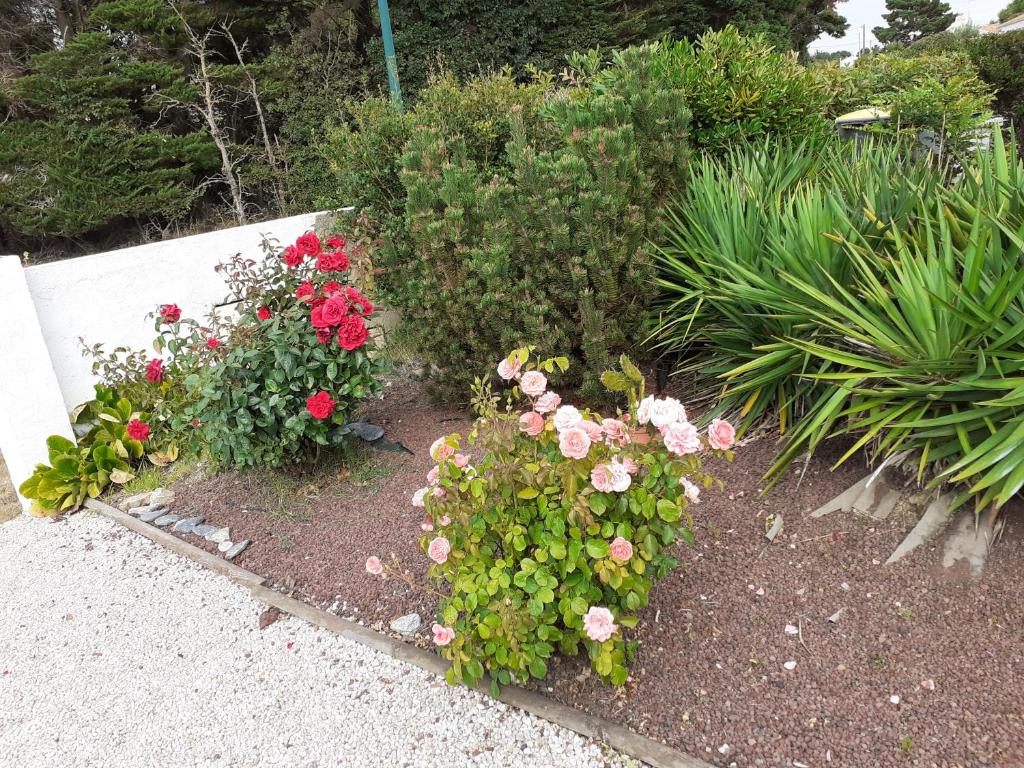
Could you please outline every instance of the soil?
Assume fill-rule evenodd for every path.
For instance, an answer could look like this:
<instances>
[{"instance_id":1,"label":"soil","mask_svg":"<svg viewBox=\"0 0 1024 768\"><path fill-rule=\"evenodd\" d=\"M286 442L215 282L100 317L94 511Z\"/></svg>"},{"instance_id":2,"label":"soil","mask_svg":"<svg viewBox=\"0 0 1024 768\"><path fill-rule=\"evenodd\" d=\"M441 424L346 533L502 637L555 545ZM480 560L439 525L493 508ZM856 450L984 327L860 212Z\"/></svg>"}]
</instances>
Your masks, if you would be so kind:
<instances>
[{"instance_id":1,"label":"soil","mask_svg":"<svg viewBox=\"0 0 1024 768\"><path fill-rule=\"evenodd\" d=\"M904 518L880 522L840 512L815 520L807 515L863 475L864 467L853 460L834 472L829 469L846 446L825 447L805 466L796 467L766 496L760 481L774 454L775 441L769 435L737 448L735 463L708 462L726 490L705 492L695 511L695 546L679 546L680 569L656 586L632 636L639 642L630 681L619 690L602 685L579 658L556 661L540 689L561 702L611 719L717 766L827 766L1024 767L1024 608L1018 583L1024 558L1024 518L1019 507L1007 511L1004 531L980 579L959 568L941 568L942 542L925 545L892 567L882 564L916 520ZM422 517L409 503L431 465L427 448L438 435L467 430L466 413L434 407L415 382L397 379L365 414L412 453L373 452L370 474L339 463L320 473L294 504L302 512L289 520L254 507L263 490L258 476L234 474L178 481L176 511L204 515L210 523L231 526L233 540L253 539L236 562L303 598L381 629L398 616L417 610L424 619L420 642L428 635L436 603L397 580L369 576L363 566L368 555L392 556L421 583L426 577L426 560L417 545ZM769 514L784 517L784 531L770 544L764 535ZM842 608L838 622L827 620Z\"/></svg>"}]
</instances>

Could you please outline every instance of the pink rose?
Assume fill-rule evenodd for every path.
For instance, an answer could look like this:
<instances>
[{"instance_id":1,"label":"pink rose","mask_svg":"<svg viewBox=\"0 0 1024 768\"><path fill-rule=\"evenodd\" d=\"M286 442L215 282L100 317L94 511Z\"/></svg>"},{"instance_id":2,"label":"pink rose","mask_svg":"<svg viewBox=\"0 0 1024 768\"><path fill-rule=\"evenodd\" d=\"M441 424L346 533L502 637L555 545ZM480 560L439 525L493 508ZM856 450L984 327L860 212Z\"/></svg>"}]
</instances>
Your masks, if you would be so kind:
<instances>
[{"instance_id":1,"label":"pink rose","mask_svg":"<svg viewBox=\"0 0 1024 768\"><path fill-rule=\"evenodd\" d=\"M520 388L523 393L530 397L537 397L545 392L547 385L547 379L541 371L532 370L523 374L520 380Z\"/></svg>"},{"instance_id":2,"label":"pink rose","mask_svg":"<svg viewBox=\"0 0 1024 768\"><path fill-rule=\"evenodd\" d=\"M561 398L557 393L551 392L546 392L536 400L534 408L538 413L545 414L555 410L561 403Z\"/></svg>"},{"instance_id":3,"label":"pink rose","mask_svg":"<svg viewBox=\"0 0 1024 768\"><path fill-rule=\"evenodd\" d=\"M592 442L599 442L602 440L603 434L601 426L590 420L582 420L578 426L586 432L590 438Z\"/></svg>"},{"instance_id":4,"label":"pink rose","mask_svg":"<svg viewBox=\"0 0 1024 768\"><path fill-rule=\"evenodd\" d=\"M628 489L632 481L625 465L614 460L610 463L599 464L594 467L591 473L591 481L595 488L603 493L618 492L623 492Z\"/></svg>"},{"instance_id":5,"label":"pink rose","mask_svg":"<svg viewBox=\"0 0 1024 768\"><path fill-rule=\"evenodd\" d=\"M654 400L653 395L645 398L639 403L637 411L637 420L640 425L647 424L650 420L650 410Z\"/></svg>"},{"instance_id":6,"label":"pink rose","mask_svg":"<svg viewBox=\"0 0 1024 768\"><path fill-rule=\"evenodd\" d=\"M428 515L420 525L422 531L427 532L431 532L435 529L431 520Z\"/></svg>"},{"instance_id":7,"label":"pink rose","mask_svg":"<svg viewBox=\"0 0 1024 768\"><path fill-rule=\"evenodd\" d=\"M633 548L632 543L620 536L615 538L609 546L609 552L611 557L615 560L621 563L627 562L633 555Z\"/></svg>"},{"instance_id":8,"label":"pink rose","mask_svg":"<svg viewBox=\"0 0 1024 768\"><path fill-rule=\"evenodd\" d=\"M650 407L650 423L657 428L661 428L673 422L682 422L686 421L686 413L684 408L680 402L672 397L654 400Z\"/></svg>"},{"instance_id":9,"label":"pink rose","mask_svg":"<svg viewBox=\"0 0 1024 768\"><path fill-rule=\"evenodd\" d=\"M435 486L431 493L432 496L438 498L444 498L446 495L446 491L443 487Z\"/></svg>"},{"instance_id":10,"label":"pink rose","mask_svg":"<svg viewBox=\"0 0 1024 768\"><path fill-rule=\"evenodd\" d=\"M522 414L519 418L519 430L530 436L538 436L544 429L545 422L543 416L533 410Z\"/></svg>"},{"instance_id":11,"label":"pink rose","mask_svg":"<svg viewBox=\"0 0 1024 768\"><path fill-rule=\"evenodd\" d=\"M630 456L625 456L620 459L622 464L630 475L636 475L640 468L639 466Z\"/></svg>"},{"instance_id":12,"label":"pink rose","mask_svg":"<svg viewBox=\"0 0 1024 768\"><path fill-rule=\"evenodd\" d=\"M451 524L451 520L449 516L445 515L439 519L439 524L442 526L447 526Z\"/></svg>"},{"instance_id":13,"label":"pink rose","mask_svg":"<svg viewBox=\"0 0 1024 768\"><path fill-rule=\"evenodd\" d=\"M450 541L444 536L435 538L428 544L428 556L437 563L442 564L446 561L451 550Z\"/></svg>"},{"instance_id":14,"label":"pink rose","mask_svg":"<svg viewBox=\"0 0 1024 768\"><path fill-rule=\"evenodd\" d=\"M663 438L665 446L669 451L678 455L684 455L698 452L701 447L696 428L692 424L675 422L669 424L662 429Z\"/></svg>"},{"instance_id":15,"label":"pink rose","mask_svg":"<svg viewBox=\"0 0 1024 768\"><path fill-rule=\"evenodd\" d=\"M595 642L606 642L618 628L613 619L613 615L607 608L592 606L583 618L584 627L588 637Z\"/></svg>"},{"instance_id":16,"label":"pink rose","mask_svg":"<svg viewBox=\"0 0 1024 768\"><path fill-rule=\"evenodd\" d=\"M469 461L469 457L465 455L460 453L456 453L453 457L453 462L457 468L461 469L467 466Z\"/></svg>"},{"instance_id":17,"label":"pink rose","mask_svg":"<svg viewBox=\"0 0 1024 768\"><path fill-rule=\"evenodd\" d=\"M383 565L380 559L376 556L372 556L367 559L365 566L367 572L373 575L381 575L383 572Z\"/></svg>"},{"instance_id":18,"label":"pink rose","mask_svg":"<svg viewBox=\"0 0 1024 768\"><path fill-rule=\"evenodd\" d=\"M578 427L572 427L562 432L559 436L559 449L564 457L576 459L582 459L586 457L589 451L592 442L586 431Z\"/></svg>"},{"instance_id":19,"label":"pink rose","mask_svg":"<svg viewBox=\"0 0 1024 768\"><path fill-rule=\"evenodd\" d=\"M632 481L631 474L625 464L614 458L610 465L610 471L612 483L612 488L614 492L625 492L630 486Z\"/></svg>"},{"instance_id":20,"label":"pink rose","mask_svg":"<svg viewBox=\"0 0 1024 768\"><path fill-rule=\"evenodd\" d=\"M609 464L596 464L590 474L591 482L596 489L603 493L608 493L612 492L612 480Z\"/></svg>"},{"instance_id":21,"label":"pink rose","mask_svg":"<svg viewBox=\"0 0 1024 768\"><path fill-rule=\"evenodd\" d=\"M439 646L447 646L455 636L455 632L453 628L443 626L435 622L432 627L433 639L435 644Z\"/></svg>"},{"instance_id":22,"label":"pink rose","mask_svg":"<svg viewBox=\"0 0 1024 768\"><path fill-rule=\"evenodd\" d=\"M439 481L440 469L438 466L434 466L427 474L427 478L428 482L431 486L436 485Z\"/></svg>"},{"instance_id":23,"label":"pink rose","mask_svg":"<svg viewBox=\"0 0 1024 768\"><path fill-rule=\"evenodd\" d=\"M455 451L452 447L445 442L447 436L443 436L434 441L430 448L429 454L436 462L440 463L453 455Z\"/></svg>"},{"instance_id":24,"label":"pink rose","mask_svg":"<svg viewBox=\"0 0 1024 768\"><path fill-rule=\"evenodd\" d=\"M711 447L717 450L728 450L735 442L735 429L729 422L719 419L713 419L708 428L707 438Z\"/></svg>"},{"instance_id":25,"label":"pink rose","mask_svg":"<svg viewBox=\"0 0 1024 768\"><path fill-rule=\"evenodd\" d=\"M582 421L582 415L574 406L566 405L557 409L553 418L554 425L559 432L575 427Z\"/></svg>"},{"instance_id":26,"label":"pink rose","mask_svg":"<svg viewBox=\"0 0 1024 768\"><path fill-rule=\"evenodd\" d=\"M508 357L499 363L497 367L497 372L502 379L507 381L517 377L523 363L518 360L513 361Z\"/></svg>"},{"instance_id":27,"label":"pink rose","mask_svg":"<svg viewBox=\"0 0 1024 768\"><path fill-rule=\"evenodd\" d=\"M700 490L698 486L684 477L681 481L684 487L684 494L686 499L691 503L699 503Z\"/></svg>"},{"instance_id":28,"label":"pink rose","mask_svg":"<svg viewBox=\"0 0 1024 768\"><path fill-rule=\"evenodd\" d=\"M421 488L414 493L412 497L412 506L419 508L425 507L424 499L430 488Z\"/></svg>"},{"instance_id":29,"label":"pink rose","mask_svg":"<svg viewBox=\"0 0 1024 768\"><path fill-rule=\"evenodd\" d=\"M623 421L616 419L606 418L602 420L601 427L606 439L611 442L621 445L629 443L630 441L626 425Z\"/></svg>"}]
</instances>

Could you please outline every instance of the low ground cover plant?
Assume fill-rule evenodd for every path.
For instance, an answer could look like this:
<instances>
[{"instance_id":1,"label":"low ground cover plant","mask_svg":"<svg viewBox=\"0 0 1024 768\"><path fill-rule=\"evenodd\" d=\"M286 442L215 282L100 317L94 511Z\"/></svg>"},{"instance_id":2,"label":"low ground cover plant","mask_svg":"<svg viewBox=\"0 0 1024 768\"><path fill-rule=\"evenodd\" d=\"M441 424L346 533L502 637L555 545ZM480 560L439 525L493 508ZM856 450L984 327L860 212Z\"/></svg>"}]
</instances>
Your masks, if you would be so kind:
<instances>
[{"instance_id":1,"label":"low ground cover plant","mask_svg":"<svg viewBox=\"0 0 1024 768\"><path fill-rule=\"evenodd\" d=\"M443 435L432 445L431 456L438 463L427 476L428 485L415 493L412 505L424 511L422 546L442 599L433 639L452 663L447 680L475 685L487 672L494 686L546 677L548 661L556 652L573 655L583 649L601 680L622 685L635 649L627 633L637 622L637 611L647 605L651 586L678 565L670 549L679 539L692 543L690 506L716 481L702 468L702 455L710 451L731 458L735 432L729 423L715 419L701 435L678 400L645 396L643 375L625 356L620 369L602 377L609 389L628 400L627 408L610 417L565 403L548 385L548 377L566 371L566 358L537 359L533 346L514 350L497 367L498 376L511 390L504 399L492 390L489 377L474 383L474 407L478 415L470 435ZM402 573L372 556L366 565L371 574Z\"/></svg>"},{"instance_id":2,"label":"low ground cover plant","mask_svg":"<svg viewBox=\"0 0 1024 768\"><path fill-rule=\"evenodd\" d=\"M32 501L31 511L38 515L50 515L80 507L89 498L97 498L112 484L123 484L135 478L134 469L153 448L150 438L149 415L135 409L130 401L117 395L113 390L97 385L96 398L80 406L73 415L77 442L55 434L47 440L49 466L41 463L19 489L21 494Z\"/></svg>"}]
</instances>

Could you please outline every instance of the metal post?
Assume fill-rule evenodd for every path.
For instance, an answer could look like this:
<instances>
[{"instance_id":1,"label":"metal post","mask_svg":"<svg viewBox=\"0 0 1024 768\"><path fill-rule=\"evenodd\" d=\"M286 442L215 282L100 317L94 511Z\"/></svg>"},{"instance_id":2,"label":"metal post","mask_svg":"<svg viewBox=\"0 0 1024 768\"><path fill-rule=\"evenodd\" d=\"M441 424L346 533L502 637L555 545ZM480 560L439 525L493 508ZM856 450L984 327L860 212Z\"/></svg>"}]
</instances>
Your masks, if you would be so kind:
<instances>
[{"instance_id":1,"label":"metal post","mask_svg":"<svg viewBox=\"0 0 1024 768\"><path fill-rule=\"evenodd\" d=\"M378 0L378 5L383 43L385 52L385 58L389 88L394 103L397 109L402 112L403 105L398 73L397 62L392 33L388 0Z\"/></svg>"}]
</instances>

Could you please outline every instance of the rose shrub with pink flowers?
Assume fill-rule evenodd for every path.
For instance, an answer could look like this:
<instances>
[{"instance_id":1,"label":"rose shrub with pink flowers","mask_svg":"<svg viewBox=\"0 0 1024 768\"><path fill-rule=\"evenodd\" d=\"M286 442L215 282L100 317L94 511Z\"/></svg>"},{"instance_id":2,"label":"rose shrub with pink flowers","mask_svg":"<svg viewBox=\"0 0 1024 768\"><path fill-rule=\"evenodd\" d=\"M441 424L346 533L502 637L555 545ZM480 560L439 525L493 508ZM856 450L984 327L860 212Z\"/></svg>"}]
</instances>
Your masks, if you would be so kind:
<instances>
[{"instance_id":1,"label":"rose shrub with pink flowers","mask_svg":"<svg viewBox=\"0 0 1024 768\"><path fill-rule=\"evenodd\" d=\"M605 386L628 399L626 410L605 414L567 404L550 387L549 377L568 368L566 358L533 360L530 347L516 350L498 365L497 374L511 390L503 405L487 379L474 385L474 407L479 415L469 436L443 435L431 449L437 464L412 502L425 513L422 547L431 561L430 573L442 586L443 597L433 635L441 653L452 662L448 681L475 684L488 672L495 685L544 678L552 654L585 652L601 679L614 684L624 684L635 647L629 636L656 580L664 577L678 564L671 551L680 540L691 542L691 506L715 481L702 468L702 457L715 451L731 458L732 434L726 422L717 422L710 437L693 427L681 402L644 396L642 373L624 356L619 371L604 374Z\"/></svg>"}]
</instances>

